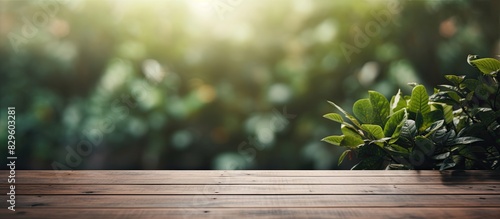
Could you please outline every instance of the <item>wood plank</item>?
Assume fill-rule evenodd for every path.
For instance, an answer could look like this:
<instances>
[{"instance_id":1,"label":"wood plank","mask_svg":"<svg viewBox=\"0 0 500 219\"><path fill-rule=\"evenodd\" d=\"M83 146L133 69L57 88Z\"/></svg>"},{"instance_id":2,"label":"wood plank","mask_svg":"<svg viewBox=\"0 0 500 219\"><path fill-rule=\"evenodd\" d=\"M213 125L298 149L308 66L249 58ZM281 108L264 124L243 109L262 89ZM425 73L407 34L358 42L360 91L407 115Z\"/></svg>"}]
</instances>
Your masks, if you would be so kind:
<instances>
[{"instance_id":1,"label":"wood plank","mask_svg":"<svg viewBox=\"0 0 500 219\"><path fill-rule=\"evenodd\" d=\"M104 184L126 184L131 185L135 184L148 185L156 184L157 185L190 185L199 184L203 185L210 184L244 184L248 185L255 184L323 184L342 185L351 184L353 185L398 184L496 184L500 183L500 177L490 177L486 178L480 177L454 177L424 176L413 176L399 177L395 176L351 177L342 176L332 177L248 177L244 176L238 177L201 177L189 176L167 177L157 176L153 174L136 176L124 174L114 175L98 175L89 173L87 174L81 174L65 177L60 179L35 176L20 175L16 175L16 184Z\"/></svg>"},{"instance_id":2,"label":"wood plank","mask_svg":"<svg viewBox=\"0 0 500 219\"><path fill-rule=\"evenodd\" d=\"M427 171L168 171L28 171L18 170L16 174L16 215L8 211L0 211L0 218L177 218L356 218L385 218L389 217L402 218L464 218L494 218L500 214L500 176L498 172L484 171L449 172ZM0 190L7 191L7 184L3 181L0 185ZM0 171L0 177L7 177L8 171ZM0 207L7 208L8 202L1 202Z\"/></svg>"},{"instance_id":3,"label":"wood plank","mask_svg":"<svg viewBox=\"0 0 500 219\"><path fill-rule=\"evenodd\" d=\"M192 195L214 195L219 194L248 195L252 194L261 195L276 195L281 194L285 195L314 194L342 194L346 195L351 194L393 194L462 194L489 194L500 195L500 184L450 185L59 185L16 185L16 195L76 195L80 194L99 195L171 195L179 194ZM8 185L0 185L0 191L8 191Z\"/></svg>"},{"instance_id":4,"label":"wood plank","mask_svg":"<svg viewBox=\"0 0 500 219\"><path fill-rule=\"evenodd\" d=\"M359 171L337 170L200 170L133 170L84 170L68 171L62 170L58 171L52 170L18 170L17 175L22 178L26 176L31 177L51 178L53 179L61 177L75 177L79 178L91 175L99 178L102 176L116 176L121 175L143 177L153 176L166 177L182 177L186 176L203 177L233 177L237 176L258 177L330 177L343 176L347 177L388 176L394 176L403 177L408 176L412 177L417 176L436 176L475 177L479 176L483 177L500 176L500 171L469 170L465 171L454 171L450 170L446 171L424 170L392 170L388 171L382 170L369 170ZM0 170L0 177L7 177L9 172L5 170Z\"/></svg>"},{"instance_id":5,"label":"wood plank","mask_svg":"<svg viewBox=\"0 0 500 219\"><path fill-rule=\"evenodd\" d=\"M468 207L500 207L500 195L242 195L124 195L18 195L16 198L16 207L21 208L25 207L40 208L200 208L215 207L238 208L302 208L307 207L311 208L324 207L334 208L363 207ZM8 203L4 201L0 205L2 208L6 208Z\"/></svg>"},{"instance_id":6,"label":"wood plank","mask_svg":"<svg viewBox=\"0 0 500 219\"><path fill-rule=\"evenodd\" d=\"M333 176L311 177L295 176L285 177L280 176L272 177L259 176L259 177L243 175L233 177L224 175L224 170L220 176L208 176L184 175L182 174L176 175L171 171L18 171L16 174L16 183L19 184L358 184L362 185L371 184L424 184L447 183L500 183L500 175L496 175L489 171L492 175L479 175L482 171L471 171L478 174L464 175L422 176L418 175L394 176L356 176L352 177L341 174ZM345 173L350 173L356 171L345 171ZM301 171L296 174L302 172L306 173L309 171ZM379 172L391 172L389 171L376 171ZM0 184L6 184L5 181ZM229 175L233 172L229 171Z\"/></svg>"},{"instance_id":7,"label":"wood plank","mask_svg":"<svg viewBox=\"0 0 500 219\"><path fill-rule=\"evenodd\" d=\"M19 208L15 213L4 211L0 211L0 218L27 219L37 218L40 219L68 219L87 218L91 219L100 218L148 218L152 219L177 218L201 219L210 218L226 218L230 219L239 218L254 218L277 219L282 218L286 219L291 218L315 218L319 219L328 218L355 218L353 219L368 218L372 219L379 218L420 218L424 219L431 218L475 218L479 219L488 218L496 218L500 213L500 208L488 208L484 207L476 208L415 208L407 207L405 208L299 208L279 208L275 209L265 208L232 209L224 208L175 209L142 209L138 208L128 209L71 209L63 208L41 209L23 209Z\"/></svg>"}]
</instances>

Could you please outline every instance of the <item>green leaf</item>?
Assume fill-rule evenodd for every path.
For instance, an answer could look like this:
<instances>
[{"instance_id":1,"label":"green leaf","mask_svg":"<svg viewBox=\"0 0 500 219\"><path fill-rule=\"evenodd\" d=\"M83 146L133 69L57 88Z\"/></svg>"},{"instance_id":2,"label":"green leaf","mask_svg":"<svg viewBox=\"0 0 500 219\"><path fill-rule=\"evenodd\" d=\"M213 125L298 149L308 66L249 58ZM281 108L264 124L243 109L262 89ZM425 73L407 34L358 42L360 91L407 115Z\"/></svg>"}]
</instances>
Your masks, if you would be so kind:
<instances>
[{"instance_id":1,"label":"green leaf","mask_svg":"<svg viewBox=\"0 0 500 219\"><path fill-rule=\"evenodd\" d=\"M340 166L344 159L346 155L350 153L352 151L350 150L345 150L341 155L338 160L338 164L336 165Z\"/></svg>"},{"instance_id":2,"label":"green leaf","mask_svg":"<svg viewBox=\"0 0 500 219\"><path fill-rule=\"evenodd\" d=\"M320 141L322 141L332 144L332 145L341 146L341 143L344 138L344 136L328 136L324 138Z\"/></svg>"},{"instance_id":3,"label":"green leaf","mask_svg":"<svg viewBox=\"0 0 500 219\"><path fill-rule=\"evenodd\" d=\"M353 116L341 108L341 107L330 101L326 101L333 106L342 113L343 113L345 117L349 119L355 126L360 127L360 124L358 120L357 122L357 119Z\"/></svg>"},{"instance_id":4,"label":"green leaf","mask_svg":"<svg viewBox=\"0 0 500 219\"><path fill-rule=\"evenodd\" d=\"M433 159L438 160L443 160L449 157L451 153L449 152L444 152L446 153L439 154L432 157Z\"/></svg>"},{"instance_id":5,"label":"green leaf","mask_svg":"<svg viewBox=\"0 0 500 219\"><path fill-rule=\"evenodd\" d=\"M374 119L374 124L381 125L379 126L384 126L386 122L389 115L390 109L389 102L385 96L375 91L369 91L369 99L373 109Z\"/></svg>"},{"instance_id":6,"label":"green leaf","mask_svg":"<svg viewBox=\"0 0 500 219\"><path fill-rule=\"evenodd\" d=\"M357 129L354 127L346 125L342 124L344 125L341 125L341 132L345 135L349 135L359 137L361 139L363 139L363 134L361 130Z\"/></svg>"},{"instance_id":7,"label":"green leaf","mask_svg":"<svg viewBox=\"0 0 500 219\"><path fill-rule=\"evenodd\" d=\"M484 74L489 74L496 71L500 69L500 61L496 60L498 59L490 58L480 58L482 59L478 59L470 61L471 65L475 66L477 68Z\"/></svg>"},{"instance_id":8,"label":"green leaf","mask_svg":"<svg viewBox=\"0 0 500 219\"><path fill-rule=\"evenodd\" d=\"M384 134L385 136L398 138L400 130L404 123L407 118L407 113L406 109L401 109L390 116L390 117L386 123L384 129ZM397 130L398 128L399 126L399 130ZM394 132L399 131L396 133Z\"/></svg>"},{"instance_id":9,"label":"green leaf","mask_svg":"<svg viewBox=\"0 0 500 219\"><path fill-rule=\"evenodd\" d=\"M453 106L449 105L444 105L443 108L444 119L446 124L448 124L452 122L453 122Z\"/></svg>"},{"instance_id":10,"label":"green leaf","mask_svg":"<svg viewBox=\"0 0 500 219\"><path fill-rule=\"evenodd\" d=\"M475 96L474 91L472 91L468 93L465 98L467 102L468 101L472 101L474 96Z\"/></svg>"},{"instance_id":11,"label":"green leaf","mask_svg":"<svg viewBox=\"0 0 500 219\"><path fill-rule=\"evenodd\" d=\"M402 128L405 125L408 118L408 112L407 114L405 110L405 113L403 119L402 118L400 125L399 123L391 137L391 141L390 139L389 143L394 143L399 139Z\"/></svg>"},{"instance_id":12,"label":"green leaf","mask_svg":"<svg viewBox=\"0 0 500 219\"><path fill-rule=\"evenodd\" d=\"M409 170L411 169L406 166L407 165L401 164L389 164L386 168L385 170Z\"/></svg>"},{"instance_id":13,"label":"green leaf","mask_svg":"<svg viewBox=\"0 0 500 219\"><path fill-rule=\"evenodd\" d=\"M414 119L416 127L419 133L421 133L424 129L425 131L423 124L424 126L424 115L423 115L420 113L415 113L411 112L410 114L409 112L410 118Z\"/></svg>"},{"instance_id":14,"label":"green leaf","mask_svg":"<svg viewBox=\"0 0 500 219\"><path fill-rule=\"evenodd\" d=\"M459 104L460 102L461 97L459 96L457 92L453 91L441 91L431 95L429 99L434 102L436 102L448 104L452 105L455 104Z\"/></svg>"},{"instance_id":15,"label":"green leaf","mask_svg":"<svg viewBox=\"0 0 500 219\"><path fill-rule=\"evenodd\" d=\"M482 84L479 80L473 79L466 79L462 82L464 83L461 83L459 87L462 89L466 88L470 91L474 91L475 90L477 86Z\"/></svg>"},{"instance_id":16,"label":"green leaf","mask_svg":"<svg viewBox=\"0 0 500 219\"><path fill-rule=\"evenodd\" d=\"M457 92L455 91L445 91L444 93L447 95L453 100L458 103L459 103L461 98Z\"/></svg>"},{"instance_id":17,"label":"green leaf","mask_svg":"<svg viewBox=\"0 0 500 219\"><path fill-rule=\"evenodd\" d=\"M380 139L370 141L369 143L372 144L376 144L382 147L390 140L392 139L389 137L385 137Z\"/></svg>"},{"instance_id":18,"label":"green leaf","mask_svg":"<svg viewBox=\"0 0 500 219\"><path fill-rule=\"evenodd\" d=\"M349 126L342 125L341 128L342 133L344 134L344 138L342 139L341 146L345 146L355 148L359 146L360 145L364 144L363 137L358 133L354 130L348 127Z\"/></svg>"},{"instance_id":19,"label":"green leaf","mask_svg":"<svg viewBox=\"0 0 500 219\"><path fill-rule=\"evenodd\" d=\"M435 150L435 148L434 143L430 140L422 136L417 136L415 139L415 143L418 149L426 155L429 156L433 154Z\"/></svg>"},{"instance_id":20,"label":"green leaf","mask_svg":"<svg viewBox=\"0 0 500 219\"><path fill-rule=\"evenodd\" d=\"M414 142L414 138L417 133L417 130L415 121L409 119L407 120L406 120L404 125L402 126L399 139L399 145L404 147L407 148L412 147Z\"/></svg>"},{"instance_id":21,"label":"green leaf","mask_svg":"<svg viewBox=\"0 0 500 219\"><path fill-rule=\"evenodd\" d=\"M474 137L459 137L449 142L450 147L451 146L456 145L464 145L471 144L477 142L483 141L482 139Z\"/></svg>"},{"instance_id":22,"label":"green leaf","mask_svg":"<svg viewBox=\"0 0 500 219\"><path fill-rule=\"evenodd\" d=\"M408 110L415 113L420 113L424 115L429 112L430 112L430 106L428 105L429 99L429 97L425 88L423 85L417 85L417 86L413 88L411 98L409 104Z\"/></svg>"},{"instance_id":23,"label":"green leaf","mask_svg":"<svg viewBox=\"0 0 500 219\"><path fill-rule=\"evenodd\" d=\"M362 160L357 165L352 168L354 169L383 169L384 157L385 157L387 153L380 147L372 144L366 144L359 148L359 150L358 157Z\"/></svg>"},{"instance_id":24,"label":"green leaf","mask_svg":"<svg viewBox=\"0 0 500 219\"><path fill-rule=\"evenodd\" d=\"M341 115L336 113L330 113L323 115L323 117L331 120L342 124L344 122Z\"/></svg>"},{"instance_id":25,"label":"green leaf","mask_svg":"<svg viewBox=\"0 0 500 219\"><path fill-rule=\"evenodd\" d=\"M422 116L423 118L423 122L420 126L420 128L417 124L417 128L418 127L420 132L424 132L427 128L431 127L431 125L437 121L438 121L444 122L444 114L442 110L441 109L437 109L437 110L432 111Z\"/></svg>"},{"instance_id":26,"label":"green leaf","mask_svg":"<svg viewBox=\"0 0 500 219\"><path fill-rule=\"evenodd\" d=\"M374 123L374 119L375 117L372 105L369 99L361 99L357 101L356 101L353 106L353 112L357 119L358 119L363 123Z\"/></svg>"},{"instance_id":27,"label":"green leaf","mask_svg":"<svg viewBox=\"0 0 500 219\"><path fill-rule=\"evenodd\" d=\"M454 130L452 129L448 131L446 128L446 126L443 127L443 128L436 130L432 136L433 141L437 143L435 144L447 144L445 143L452 140L449 140L455 138L456 135Z\"/></svg>"},{"instance_id":28,"label":"green leaf","mask_svg":"<svg viewBox=\"0 0 500 219\"><path fill-rule=\"evenodd\" d=\"M487 100L489 97L489 92L486 86L487 85L480 84L482 85L478 85L474 91L476 96L480 99L485 100Z\"/></svg>"},{"instance_id":29,"label":"green leaf","mask_svg":"<svg viewBox=\"0 0 500 219\"><path fill-rule=\"evenodd\" d=\"M363 130L369 133L373 138L372 140L374 140L381 139L385 137L382 128L378 125L367 124L363 124L362 126Z\"/></svg>"},{"instance_id":30,"label":"green leaf","mask_svg":"<svg viewBox=\"0 0 500 219\"><path fill-rule=\"evenodd\" d=\"M443 76L449 81L453 83L453 84L457 86L464 80L465 76L448 75L447 75Z\"/></svg>"},{"instance_id":31,"label":"green leaf","mask_svg":"<svg viewBox=\"0 0 500 219\"><path fill-rule=\"evenodd\" d=\"M435 132L443 127L444 123L444 119L442 119L437 121L436 121L431 124L429 128L431 130L429 130L427 135L426 136L432 135Z\"/></svg>"},{"instance_id":32,"label":"green leaf","mask_svg":"<svg viewBox=\"0 0 500 219\"><path fill-rule=\"evenodd\" d=\"M474 110L474 114L480 119L482 123L486 124L490 124L496 120L498 118L500 118L500 110L495 113L491 108L487 108L481 107L483 108L476 108L478 109Z\"/></svg>"},{"instance_id":33,"label":"green leaf","mask_svg":"<svg viewBox=\"0 0 500 219\"><path fill-rule=\"evenodd\" d=\"M435 104L431 105L437 109L433 111L439 112L442 115L436 116L437 119L433 119L435 120L430 122L434 122L436 120L444 119L445 123L448 124L452 122L454 117L453 114L453 107L454 106L441 103L433 103ZM432 110L431 112L433 112Z\"/></svg>"},{"instance_id":34,"label":"green leaf","mask_svg":"<svg viewBox=\"0 0 500 219\"><path fill-rule=\"evenodd\" d=\"M411 152L409 150L405 148L395 144L392 144L385 147L385 148L390 151L401 154L406 155L407 155Z\"/></svg>"},{"instance_id":35,"label":"green leaf","mask_svg":"<svg viewBox=\"0 0 500 219\"><path fill-rule=\"evenodd\" d=\"M456 131L458 132L462 131L468 124L468 117L464 116L460 116L462 117L458 117L457 122L455 122L456 124L455 123Z\"/></svg>"},{"instance_id":36,"label":"green leaf","mask_svg":"<svg viewBox=\"0 0 500 219\"><path fill-rule=\"evenodd\" d=\"M439 85L437 86L441 89L439 90L448 91L453 91L459 93L460 93L460 89L458 87L450 85Z\"/></svg>"},{"instance_id":37,"label":"green leaf","mask_svg":"<svg viewBox=\"0 0 500 219\"><path fill-rule=\"evenodd\" d=\"M401 92L401 90L399 89L396 95L395 95L391 98L390 105L390 113L391 115L399 110L407 107L407 103Z\"/></svg>"},{"instance_id":38,"label":"green leaf","mask_svg":"<svg viewBox=\"0 0 500 219\"><path fill-rule=\"evenodd\" d=\"M442 171L453 167L456 166L456 163L454 159L453 160L453 156L451 156L447 158L443 161L444 162L436 165L439 166L440 166L440 171Z\"/></svg>"}]
</instances>

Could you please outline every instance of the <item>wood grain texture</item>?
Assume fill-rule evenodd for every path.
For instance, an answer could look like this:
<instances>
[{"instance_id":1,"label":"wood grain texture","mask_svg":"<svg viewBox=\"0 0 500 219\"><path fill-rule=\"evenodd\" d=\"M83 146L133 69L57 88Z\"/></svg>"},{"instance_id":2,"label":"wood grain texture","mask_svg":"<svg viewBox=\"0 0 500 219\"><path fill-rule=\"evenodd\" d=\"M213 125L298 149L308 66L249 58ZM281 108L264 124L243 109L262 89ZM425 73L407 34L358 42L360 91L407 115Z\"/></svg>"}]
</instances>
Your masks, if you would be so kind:
<instances>
[{"instance_id":1,"label":"wood grain texture","mask_svg":"<svg viewBox=\"0 0 500 219\"><path fill-rule=\"evenodd\" d=\"M16 175L16 212L7 211L8 202L1 201L0 218L196 218L496 218L500 213L500 173L491 171L298 171L258 171L254 170L232 171L50 171L37 171L17 170ZM8 185L5 180L0 182L0 190L8 191ZM7 178L8 171L0 171L0 177Z\"/></svg>"},{"instance_id":2,"label":"wood grain texture","mask_svg":"<svg viewBox=\"0 0 500 219\"><path fill-rule=\"evenodd\" d=\"M248 207L261 208L269 207L273 208L316 207L327 207L331 208L346 207L457 207L500 207L500 195L389 195L279 195L20 195L15 198L19 207L42 208L60 208L64 207L79 208L130 208L134 207L145 208L178 208L209 207L250 208ZM8 202L2 202L1 207L6 209Z\"/></svg>"},{"instance_id":3,"label":"wood grain texture","mask_svg":"<svg viewBox=\"0 0 500 219\"><path fill-rule=\"evenodd\" d=\"M496 218L500 215L500 208L487 208L483 207L475 208L403 208L398 208L291 208L247 208L243 209L221 208L201 208L179 209L161 209L156 208L146 209L137 208L119 209L114 208L110 209L103 208L97 209L80 209L64 208L42 209L20 209L14 214L4 212L0 212L0 218L39 219L64 219L85 218L92 219L109 218L134 219L138 218L159 219L171 218L174 219L199 219L225 218L229 219L242 218L278 219L301 218L330 219L343 219L347 218L358 219L371 218L369 219L386 218L411 218L418 219L441 218L468 218L473 219Z\"/></svg>"},{"instance_id":4,"label":"wood grain texture","mask_svg":"<svg viewBox=\"0 0 500 219\"><path fill-rule=\"evenodd\" d=\"M280 176L280 174L275 174L278 176L265 176L245 175L233 176L229 173L227 177L222 171L219 176L210 176L185 175L184 174L176 175L171 171L161 172L163 171L88 171L23 171L16 174L16 184L98 184L151 185L188 185L227 184L244 185L261 184L321 184L344 185L348 184L355 185L390 184L456 184L460 183L467 184L491 184L500 183L500 175L495 172L489 172L482 174L464 174L420 175L418 171L414 171L414 175L383 175L386 171L377 171L382 174L381 176L375 175L374 171L369 175L365 176L345 174L324 174L321 176L301 176L299 171L289 176ZM7 177L7 172L3 172L2 176Z\"/></svg>"},{"instance_id":5,"label":"wood grain texture","mask_svg":"<svg viewBox=\"0 0 500 219\"><path fill-rule=\"evenodd\" d=\"M8 218L31 219L35 218L44 219L92 218L90 219L105 218L134 218L161 219L170 218L174 219L179 218L185 219L208 218L225 218L229 219L242 218L286 219L295 218L315 218L320 219L325 218L339 218L343 219L348 218L358 219L365 218L375 219L380 218L413 218L417 219L440 218L470 218L472 219L497 218L500 213L500 208L488 208L481 207L477 208L281 208L277 209L273 208L247 208L243 209L223 208L198 208L176 209L155 208L147 209L136 208L122 209L69 209L65 208L39 209L21 209L17 211L15 215L0 212L0 218Z\"/></svg>"},{"instance_id":6,"label":"wood grain texture","mask_svg":"<svg viewBox=\"0 0 500 219\"><path fill-rule=\"evenodd\" d=\"M77 195L81 194L92 195L183 195L215 195L219 194L242 195L276 195L327 194L346 195L350 194L363 195L373 194L390 195L421 194L419 195L474 194L491 194L500 195L500 184L482 184L466 185L462 184L450 185L428 185L424 186L420 185L326 185L246 185L243 186L239 185L62 185L58 184L50 185L18 185L16 188L16 194L21 195ZM8 185L0 185L0 191L7 191Z\"/></svg>"}]
</instances>

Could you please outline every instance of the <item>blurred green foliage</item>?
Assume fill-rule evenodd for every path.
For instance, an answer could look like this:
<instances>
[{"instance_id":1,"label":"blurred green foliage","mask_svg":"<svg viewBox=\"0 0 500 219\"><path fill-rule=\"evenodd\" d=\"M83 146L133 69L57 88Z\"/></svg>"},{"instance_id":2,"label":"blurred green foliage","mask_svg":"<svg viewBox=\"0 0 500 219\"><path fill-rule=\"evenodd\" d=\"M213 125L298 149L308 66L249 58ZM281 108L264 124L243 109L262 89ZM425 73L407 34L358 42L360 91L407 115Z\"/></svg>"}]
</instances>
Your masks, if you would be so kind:
<instances>
[{"instance_id":1,"label":"blurred green foliage","mask_svg":"<svg viewBox=\"0 0 500 219\"><path fill-rule=\"evenodd\" d=\"M474 75L479 73L462 60L469 54L477 54L484 57L500 54L500 41L498 9L500 2L492 0L422 1L396 1L381 0L351 1L267 0L115 1L5 1L0 1L0 73L1 111L0 141L5 146L7 107L16 106L16 150L19 169L52 169L55 162L71 169L343 169L353 165L337 166L337 161L342 151L318 140L332 132L337 127L320 117L331 109L325 100L334 100L342 106L352 106L354 101L365 96L368 89L375 90L387 96L406 86L407 82L417 82L430 87L443 83L443 75L461 73ZM342 45L348 45L355 49L347 56ZM0 152L0 161L6 163L6 149ZM362 44L356 45L360 38L360 30L365 36ZM388 14L391 22L383 21Z\"/></svg>"}]
</instances>

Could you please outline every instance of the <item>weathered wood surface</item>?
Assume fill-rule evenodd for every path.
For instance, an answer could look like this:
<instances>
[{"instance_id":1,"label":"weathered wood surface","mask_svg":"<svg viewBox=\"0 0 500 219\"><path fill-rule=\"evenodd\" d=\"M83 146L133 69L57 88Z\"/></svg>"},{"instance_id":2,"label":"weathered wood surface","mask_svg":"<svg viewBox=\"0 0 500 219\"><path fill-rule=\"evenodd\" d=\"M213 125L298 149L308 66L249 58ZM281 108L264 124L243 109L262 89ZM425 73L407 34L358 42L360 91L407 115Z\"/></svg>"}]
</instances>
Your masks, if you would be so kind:
<instances>
[{"instance_id":1,"label":"weathered wood surface","mask_svg":"<svg viewBox=\"0 0 500 219\"><path fill-rule=\"evenodd\" d=\"M174 218L496 218L500 213L500 173L489 171L303 171L46 171L38 171L18 170L16 174L16 212L7 210L9 203L4 200L1 204L0 218ZM0 189L7 194L9 184L2 179ZM7 179L8 171L0 171L0 177Z\"/></svg>"}]
</instances>

